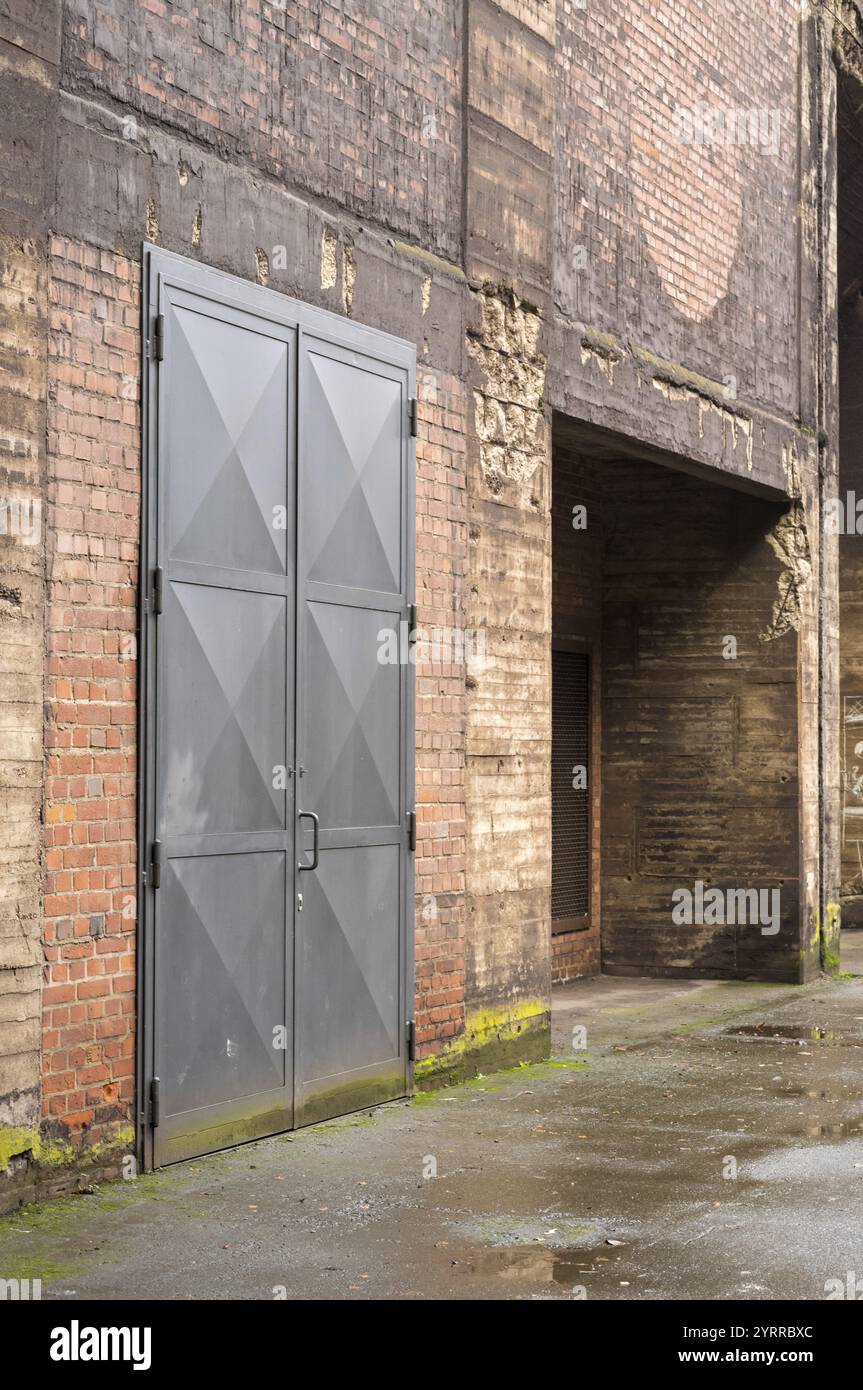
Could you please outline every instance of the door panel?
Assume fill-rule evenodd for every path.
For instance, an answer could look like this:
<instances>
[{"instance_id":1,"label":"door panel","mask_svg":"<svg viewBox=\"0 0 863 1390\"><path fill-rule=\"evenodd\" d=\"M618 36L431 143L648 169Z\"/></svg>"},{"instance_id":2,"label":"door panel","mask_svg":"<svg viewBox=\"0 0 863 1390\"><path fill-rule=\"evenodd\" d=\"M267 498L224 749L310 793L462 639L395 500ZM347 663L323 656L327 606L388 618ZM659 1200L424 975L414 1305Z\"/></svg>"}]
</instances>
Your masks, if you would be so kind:
<instances>
[{"instance_id":1,"label":"door panel","mask_svg":"<svg viewBox=\"0 0 863 1390\"><path fill-rule=\"evenodd\" d=\"M325 988L314 988L315 1007L298 1011L303 1030L304 1081L307 1087L324 1079L385 1064L399 1054L400 983L398 953L393 950L392 936L381 926L398 920L398 847L392 844L370 847L330 848L321 852L319 871L308 874L303 887L305 902L303 917L311 924L309 930L301 933L302 951L300 978L313 986L325 980Z\"/></svg>"},{"instance_id":2,"label":"door panel","mask_svg":"<svg viewBox=\"0 0 863 1390\"><path fill-rule=\"evenodd\" d=\"M166 1162L291 1125L293 1117L292 1022L293 941L288 904L293 891L293 811L286 782L274 772L293 763L293 690L288 668L293 652L293 594L286 529L273 527L274 509L291 507L290 432L294 409L294 330L258 319L182 289L163 287L160 304L165 322L165 358L159 382L159 442L156 559L162 570L162 610L156 619L154 833L162 852L161 884L155 892L153 1068L159 1080L159 1122L154 1135L154 1161Z\"/></svg>"},{"instance_id":3,"label":"door panel","mask_svg":"<svg viewBox=\"0 0 863 1390\"><path fill-rule=\"evenodd\" d=\"M287 737L285 682L287 605L284 597L174 581L166 586L162 627L166 637L162 695L161 792L162 830L165 835L285 829L285 791L274 789L272 767L284 762Z\"/></svg>"},{"instance_id":4,"label":"door panel","mask_svg":"<svg viewBox=\"0 0 863 1390\"><path fill-rule=\"evenodd\" d=\"M145 876L142 1045L145 1154L154 1165L166 1163L406 1094L411 1080L406 1033L412 955L408 927L412 888L407 811L412 808L413 678L404 628L413 580L413 453L406 420L415 359L411 346L165 252L148 249L145 262L150 340L162 348L147 364L145 428L148 462L142 540L142 764L141 861Z\"/></svg>"},{"instance_id":5,"label":"door panel","mask_svg":"<svg viewBox=\"0 0 863 1390\"><path fill-rule=\"evenodd\" d=\"M308 349L303 361L303 417L309 429L308 472L303 519L307 580L392 593L402 592L401 553L402 531L402 445L406 404L402 381L340 359L320 347Z\"/></svg>"},{"instance_id":6,"label":"door panel","mask_svg":"<svg viewBox=\"0 0 863 1390\"><path fill-rule=\"evenodd\" d=\"M275 852L230 855L175 857L170 861L161 890L164 926L158 985L165 1007L162 1041L164 1061L161 1102L165 1119L217 1104L227 1096L235 1099L285 1087L286 1050L273 1048L273 1020L285 1018L285 978L271 968L284 951L285 887L284 854Z\"/></svg>"},{"instance_id":7,"label":"door panel","mask_svg":"<svg viewBox=\"0 0 863 1390\"><path fill-rule=\"evenodd\" d=\"M177 406L165 420L164 444L169 463L165 489L166 551L173 559L283 575L286 571L287 532L273 527L272 507L285 499L288 417L286 396L289 365L289 342L178 304L171 316L171 373L178 386Z\"/></svg>"},{"instance_id":8,"label":"door panel","mask_svg":"<svg viewBox=\"0 0 863 1390\"><path fill-rule=\"evenodd\" d=\"M302 810L318 816L319 867L300 873L303 911L297 915L296 1109L300 1124L405 1093L408 1073L405 1000L407 690L407 652L402 629L407 595L407 372L304 336L299 357L300 424L298 506L302 522L298 539L298 761L305 771L297 792ZM310 831L299 836L301 861L308 863Z\"/></svg>"},{"instance_id":9,"label":"door panel","mask_svg":"<svg viewBox=\"0 0 863 1390\"><path fill-rule=\"evenodd\" d=\"M317 812L323 827L397 825L400 817L399 698L398 670L378 662L379 632L393 630L398 640L400 613L310 601L306 610L304 685L307 694L304 747L307 754L302 792L304 806Z\"/></svg>"}]
</instances>

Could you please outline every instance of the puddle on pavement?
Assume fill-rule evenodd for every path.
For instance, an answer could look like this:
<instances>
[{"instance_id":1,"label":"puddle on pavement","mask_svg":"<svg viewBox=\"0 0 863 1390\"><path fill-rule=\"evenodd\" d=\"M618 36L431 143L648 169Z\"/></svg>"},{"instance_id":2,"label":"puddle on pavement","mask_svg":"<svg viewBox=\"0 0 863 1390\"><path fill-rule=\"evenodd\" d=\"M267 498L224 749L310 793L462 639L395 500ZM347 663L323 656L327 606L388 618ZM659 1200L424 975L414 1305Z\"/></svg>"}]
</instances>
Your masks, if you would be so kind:
<instances>
[{"instance_id":1,"label":"puddle on pavement","mask_svg":"<svg viewBox=\"0 0 863 1390\"><path fill-rule=\"evenodd\" d=\"M725 1036L785 1041L800 1044L825 1041L837 1041L840 1035L832 1030L821 1028L790 1024L772 1024L760 1023L755 1025L742 1025L722 1030Z\"/></svg>"},{"instance_id":2,"label":"puddle on pavement","mask_svg":"<svg viewBox=\"0 0 863 1390\"><path fill-rule=\"evenodd\" d=\"M845 1121L834 1121L825 1123L805 1120L798 1126L791 1128L791 1133L813 1138L825 1138L839 1139L863 1136L863 1121L856 1119Z\"/></svg>"},{"instance_id":3,"label":"puddle on pavement","mask_svg":"<svg viewBox=\"0 0 863 1390\"><path fill-rule=\"evenodd\" d=\"M539 1283L554 1283L571 1287L581 1284L586 1276L598 1274L597 1264L609 1265L621 1258L611 1254L606 1247L600 1247L603 1253L586 1249L561 1250L533 1249L521 1246L489 1249L452 1259L452 1274L480 1277L495 1277L505 1280Z\"/></svg>"}]
</instances>

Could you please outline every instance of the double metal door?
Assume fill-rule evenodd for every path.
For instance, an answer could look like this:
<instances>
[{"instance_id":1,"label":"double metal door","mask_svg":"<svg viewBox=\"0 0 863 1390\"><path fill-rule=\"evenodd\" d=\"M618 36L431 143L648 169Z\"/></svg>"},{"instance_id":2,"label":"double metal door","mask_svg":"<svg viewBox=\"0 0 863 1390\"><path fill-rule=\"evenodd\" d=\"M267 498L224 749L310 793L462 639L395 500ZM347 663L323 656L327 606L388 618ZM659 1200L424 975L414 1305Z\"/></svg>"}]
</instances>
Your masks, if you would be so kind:
<instances>
[{"instance_id":1,"label":"double metal door","mask_svg":"<svg viewBox=\"0 0 863 1390\"><path fill-rule=\"evenodd\" d=\"M154 248L146 260L145 524L142 544L141 825L143 929L140 1070L142 1132L147 1163L166 1163L404 1095L410 1087L410 915L413 842L413 670L406 647L413 578L413 346Z\"/></svg>"}]
</instances>

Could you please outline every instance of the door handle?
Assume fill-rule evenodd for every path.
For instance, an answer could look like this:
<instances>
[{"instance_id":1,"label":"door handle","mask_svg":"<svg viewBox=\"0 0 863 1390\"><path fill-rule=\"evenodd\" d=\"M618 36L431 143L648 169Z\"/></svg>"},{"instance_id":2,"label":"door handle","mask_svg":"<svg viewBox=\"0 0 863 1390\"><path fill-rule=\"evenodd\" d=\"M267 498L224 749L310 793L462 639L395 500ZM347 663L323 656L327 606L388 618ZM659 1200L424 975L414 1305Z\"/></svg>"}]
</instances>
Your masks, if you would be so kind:
<instances>
[{"instance_id":1,"label":"door handle","mask_svg":"<svg viewBox=\"0 0 863 1390\"><path fill-rule=\"evenodd\" d=\"M316 813L304 811L298 811L297 816L300 821L304 818L310 819L313 824L313 836L312 859L312 863L298 863L298 869L301 871L311 871L317 869L319 860L319 818Z\"/></svg>"}]
</instances>

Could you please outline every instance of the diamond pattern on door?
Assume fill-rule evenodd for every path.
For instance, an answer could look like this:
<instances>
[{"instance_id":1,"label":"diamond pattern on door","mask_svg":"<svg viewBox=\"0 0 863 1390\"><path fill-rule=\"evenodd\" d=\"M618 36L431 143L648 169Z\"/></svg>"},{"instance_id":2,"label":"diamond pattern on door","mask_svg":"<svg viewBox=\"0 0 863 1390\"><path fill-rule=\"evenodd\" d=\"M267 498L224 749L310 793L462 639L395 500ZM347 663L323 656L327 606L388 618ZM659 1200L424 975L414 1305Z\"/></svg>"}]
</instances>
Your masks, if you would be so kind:
<instances>
[{"instance_id":1,"label":"diamond pattern on door","mask_svg":"<svg viewBox=\"0 0 863 1390\"><path fill-rule=\"evenodd\" d=\"M285 744L285 600L279 597L198 585L175 583L170 586L165 616L172 624L171 655L164 672L164 717L171 732L170 756L166 758L162 796L163 834L278 829L285 824L285 792L273 787L273 769L283 763Z\"/></svg>"},{"instance_id":2,"label":"diamond pattern on door","mask_svg":"<svg viewBox=\"0 0 863 1390\"><path fill-rule=\"evenodd\" d=\"M309 501L315 496L315 502L304 511L304 543L307 551L307 579L392 593L400 590L401 540L403 398L399 382L329 357L309 352L308 412L315 423L314 462L304 480Z\"/></svg>"},{"instance_id":3,"label":"diamond pattern on door","mask_svg":"<svg viewBox=\"0 0 863 1390\"><path fill-rule=\"evenodd\" d=\"M383 646L379 633L398 629L398 615L333 604L309 603L308 614L305 683L307 706L307 744L317 754L310 762L303 794L305 804L317 810L322 826L390 826L399 821L399 667L377 659Z\"/></svg>"},{"instance_id":4,"label":"diamond pattern on door","mask_svg":"<svg viewBox=\"0 0 863 1390\"><path fill-rule=\"evenodd\" d=\"M169 418L165 442L168 461L166 555L174 559L284 575L286 562L286 533L283 514L273 510L287 505L285 465L288 423L288 350L287 343L190 310L176 309L172 318L173 350L183 394Z\"/></svg>"},{"instance_id":5,"label":"diamond pattern on door","mask_svg":"<svg viewBox=\"0 0 863 1390\"><path fill-rule=\"evenodd\" d=\"M386 660L413 595L414 473L407 404L416 383L414 346L150 246L145 251L146 325L165 351L146 359L145 593L142 677L147 700L142 757L145 787L141 865L144 884L144 1148L147 1161L172 1162L404 1095L409 1088L410 907L413 885L407 808L412 802L412 668Z\"/></svg>"},{"instance_id":6,"label":"diamond pattern on door","mask_svg":"<svg viewBox=\"0 0 863 1390\"><path fill-rule=\"evenodd\" d=\"M308 909L316 929L303 935L298 984L308 1000L314 990L315 1006L303 1011L304 1074L306 1082L379 1063L398 1055L399 983L400 960L393 933L379 927L398 920L398 846L388 845L373 847L323 850L318 872L303 876Z\"/></svg>"},{"instance_id":7,"label":"diamond pattern on door","mask_svg":"<svg viewBox=\"0 0 863 1390\"><path fill-rule=\"evenodd\" d=\"M235 1098L271 1090L285 1083L286 1049L274 1047L274 1029L286 1024L285 975L271 967L283 950L285 902L284 855L278 852L174 858L162 888L164 910L157 945L157 969L163 1001L163 1099L169 1114L217 1103L227 1095Z\"/></svg>"}]
</instances>

